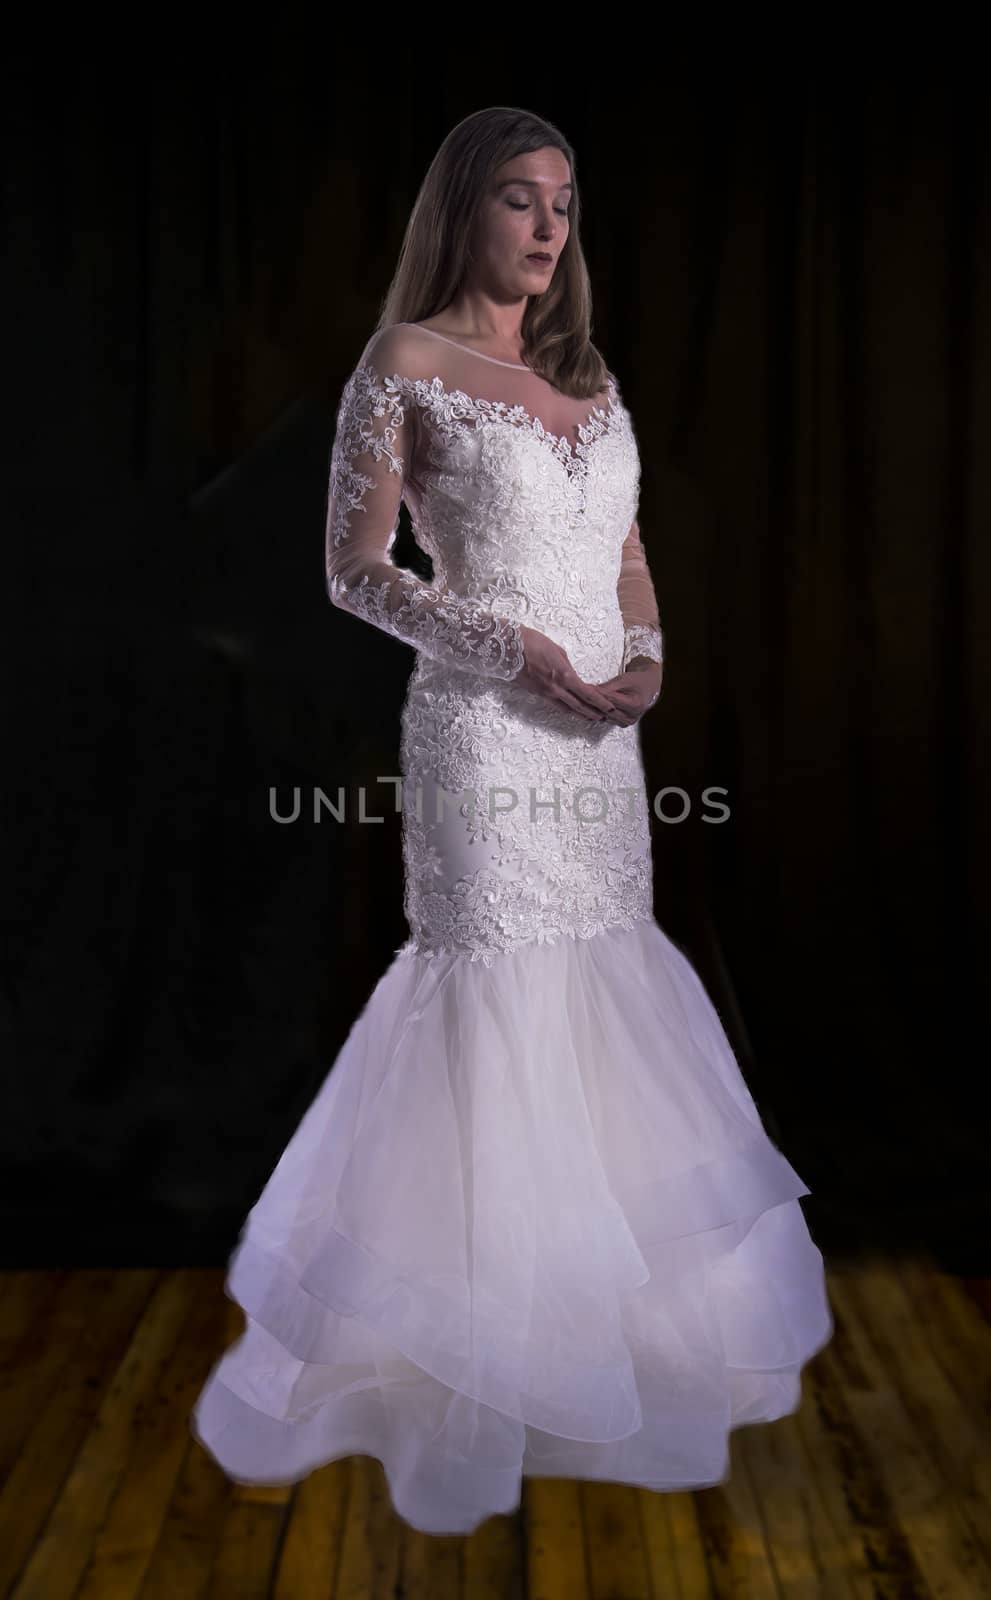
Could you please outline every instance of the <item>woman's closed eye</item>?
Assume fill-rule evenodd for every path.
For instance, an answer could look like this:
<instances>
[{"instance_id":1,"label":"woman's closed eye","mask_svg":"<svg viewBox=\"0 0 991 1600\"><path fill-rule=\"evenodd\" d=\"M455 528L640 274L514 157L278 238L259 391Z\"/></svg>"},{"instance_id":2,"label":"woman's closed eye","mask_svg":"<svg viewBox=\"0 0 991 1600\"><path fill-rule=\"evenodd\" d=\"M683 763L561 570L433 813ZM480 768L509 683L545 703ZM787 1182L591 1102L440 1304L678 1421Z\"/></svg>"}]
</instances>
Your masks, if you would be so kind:
<instances>
[{"instance_id":1,"label":"woman's closed eye","mask_svg":"<svg viewBox=\"0 0 991 1600\"><path fill-rule=\"evenodd\" d=\"M528 205L509 201L507 203L511 209L520 210L529 209ZM562 209L554 207L556 215L567 217L568 213L567 208Z\"/></svg>"}]
</instances>

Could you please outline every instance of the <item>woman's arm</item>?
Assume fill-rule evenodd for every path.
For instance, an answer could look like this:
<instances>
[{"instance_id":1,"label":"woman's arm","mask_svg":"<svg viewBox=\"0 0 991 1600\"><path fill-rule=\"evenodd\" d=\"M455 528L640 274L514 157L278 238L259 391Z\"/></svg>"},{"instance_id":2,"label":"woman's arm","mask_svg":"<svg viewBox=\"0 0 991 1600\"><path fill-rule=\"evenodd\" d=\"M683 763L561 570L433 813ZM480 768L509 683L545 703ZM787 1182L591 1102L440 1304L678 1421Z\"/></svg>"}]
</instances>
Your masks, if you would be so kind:
<instances>
[{"instance_id":1,"label":"woman's arm","mask_svg":"<svg viewBox=\"0 0 991 1600\"><path fill-rule=\"evenodd\" d=\"M455 596L423 580L391 560L405 480L412 454L413 422L402 386L393 381L403 370L403 328L384 328L370 341L342 391L331 459L325 542L326 585L331 602L404 641L431 658L480 674L506 680L516 677L526 662L519 623L499 616L471 598Z\"/></svg>"},{"instance_id":2,"label":"woman's arm","mask_svg":"<svg viewBox=\"0 0 991 1600\"><path fill-rule=\"evenodd\" d=\"M663 634L660 623L656 594L639 531L639 520L635 519L624 541L617 592L624 623L624 649L622 667L624 671L638 661L663 663Z\"/></svg>"}]
</instances>

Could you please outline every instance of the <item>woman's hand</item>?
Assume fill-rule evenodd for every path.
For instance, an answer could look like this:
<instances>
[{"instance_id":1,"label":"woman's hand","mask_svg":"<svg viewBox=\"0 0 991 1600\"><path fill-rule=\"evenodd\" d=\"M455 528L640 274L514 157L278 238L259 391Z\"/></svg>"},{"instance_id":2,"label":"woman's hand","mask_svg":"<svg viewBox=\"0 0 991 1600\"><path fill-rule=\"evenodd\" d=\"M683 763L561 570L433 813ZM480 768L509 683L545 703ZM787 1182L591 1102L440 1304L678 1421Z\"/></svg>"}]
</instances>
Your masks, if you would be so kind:
<instances>
[{"instance_id":1,"label":"woman's hand","mask_svg":"<svg viewBox=\"0 0 991 1600\"><path fill-rule=\"evenodd\" d=\"M561 646L537 629L520 625L525 661L523 669L510 681L547 699L563 705L591 721L609 720L615 709L615 700L601 689L582 680L572 665L566 651Z\"/></svg>"},{"instance_id":2,"label":"woman's hand","mask_svg":"<svg viewBox=\"0 0 991 1600\"><path fill-rule=\"evenodd\" d=\"M663 664L644 656L633 658L625 671L595 687L608 696L611 702L611 710L605 719L621 726L632 726L659 699L663 677Z\"/></svg>"}]
</instances>

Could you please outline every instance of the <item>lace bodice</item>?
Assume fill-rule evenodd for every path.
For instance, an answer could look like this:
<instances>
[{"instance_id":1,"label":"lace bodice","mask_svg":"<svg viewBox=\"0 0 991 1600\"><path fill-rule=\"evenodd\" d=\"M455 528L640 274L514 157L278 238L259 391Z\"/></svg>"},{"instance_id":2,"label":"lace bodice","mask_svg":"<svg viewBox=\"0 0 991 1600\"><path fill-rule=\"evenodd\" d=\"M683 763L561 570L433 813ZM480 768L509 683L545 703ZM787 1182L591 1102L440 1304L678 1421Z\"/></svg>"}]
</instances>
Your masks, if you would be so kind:
<instances>
[{"instance_id":1,"label":"lace bodice","mask_svg":"<svg viewBox=\"0 0 991 1600\"><path fill-rule=\"evenodd\" d=\"M611 373L606 390L592 401L565 396L527 366L495 360L415 324L401 323L374 333L342 392L331 462L326 531L326 585L331 601L412 645L423 656L449 669L512 681L524 666L521 625L535 627L561 643L586 681L605 681L638 656L662 660L663 643L656 598L637 522L640 463L632 423ZM433 559L434 575L429 583L395 564L391 556L402 501L408 504L418 545Z\"/></svg>"}]
</instances>

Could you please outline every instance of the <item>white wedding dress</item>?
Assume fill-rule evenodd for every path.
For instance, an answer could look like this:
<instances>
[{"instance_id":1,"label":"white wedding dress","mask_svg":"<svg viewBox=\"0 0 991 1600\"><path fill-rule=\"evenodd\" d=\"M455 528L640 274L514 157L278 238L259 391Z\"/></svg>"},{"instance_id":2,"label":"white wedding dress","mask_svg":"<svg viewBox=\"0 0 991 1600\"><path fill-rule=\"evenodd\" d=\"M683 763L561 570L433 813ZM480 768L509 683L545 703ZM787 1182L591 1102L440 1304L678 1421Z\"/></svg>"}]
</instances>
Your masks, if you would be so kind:
<instances>
[{"instance_id":1,"label":"white wedding dress","mask_svg":"<svg viewBox=\"0 0 991 1600\"><path fill-rule=\"evenodd\" d=\"M714 1008L690 962L653 919L648 802L637 727L592 722L513 683L522 665L521 623L562 644L583 680L599 684L639 655L662 656L656 599L637 525L640 453L615 377L593 402L565 396L527 367L484 356L417 324L401 323L374 333L341 396L328 492L327 577L331 601L416 648L401 724L405 908L410 934L377 984L242 1229L225 1288L246 1314L246 1330L217 1360L192 1413L192 1431L236 1482L291 1483L337 1457L366 1453L383 1463L395 1511L420 1531L461 1535L520 1504L522 1474L602 1479L668 1491L725 1481L730 1429L791 1413L801 1400L800 1368L833 1334L822 1260L797 1202L810 1191L766 1133ZM390 559L402 499L435 572L428 584Z\"/></svg>"}]
</instances>

